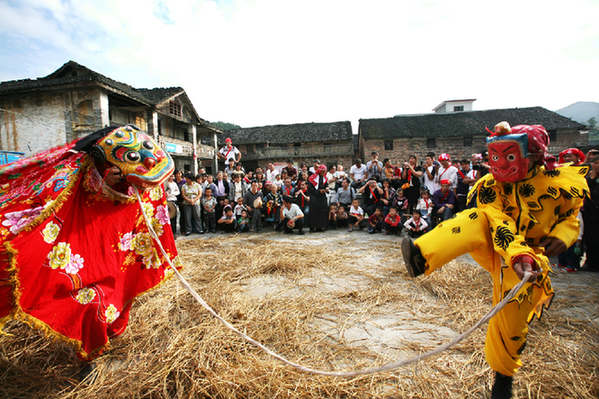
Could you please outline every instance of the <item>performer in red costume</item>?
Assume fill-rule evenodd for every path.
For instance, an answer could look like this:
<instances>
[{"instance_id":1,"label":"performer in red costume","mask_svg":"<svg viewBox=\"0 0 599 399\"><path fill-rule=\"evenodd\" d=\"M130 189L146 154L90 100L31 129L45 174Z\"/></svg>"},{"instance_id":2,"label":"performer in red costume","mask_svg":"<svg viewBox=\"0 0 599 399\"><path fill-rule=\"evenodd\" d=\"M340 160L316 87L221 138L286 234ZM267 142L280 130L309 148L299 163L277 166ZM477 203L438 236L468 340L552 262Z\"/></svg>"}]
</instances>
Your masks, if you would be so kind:
<instances>
[{"instance_id":1,"label":"performer in red costume","mask_svg":"<svg viewBox=\"0 0 599 399\"><path fill-rule=\"evenodd\" d=\"M588 186L584 177L589 168L571 166L557 167L555 159L546 153L550 137L541 125L522 125L512 128L505 122L501 122L487 140L491 172L479 180L470 192L470 201L475 195L477 208L465 210L452 219L444 221L433 230L414 241L405 237L402 243L403 256L410 276L427 275L461 254L468 253L484 268L491 273L493 281L493 304L500 302L520 281L528 271L533 275L520 291L489 323L485 348L487 362L496 373L496 380L492 392L492 398L511 398L513 376L521 365L520 356L525 347L529 323L535 315L540 318L544 307L549 305L554 294L548 274L551 270L548 258L566 250L579 236L579 223L576 216L588 191ZM455 243L448 247L447 242Z\"/></svg>"},{"instance_id":2,"label":"performer in red costume","mask_svg":"<svg viewBox=\"0 0 599 399\"><path fill-rule=\"evenodd\" d=\"M143 206L171 261L178 262L165 195L161 184L174 170L173 160L153 140L133 125L120 128L106 128L60 148L50 150L0 168L0 327L11 319L23 321L33 328L41 329L47 336L72 344L81 360L90 360L100 355L109 345L109 338L121 334L127 326L131 305L136 297L161 283L172 271L150 234L132 187L141 191Z\"/></svg>"}]
</instances>

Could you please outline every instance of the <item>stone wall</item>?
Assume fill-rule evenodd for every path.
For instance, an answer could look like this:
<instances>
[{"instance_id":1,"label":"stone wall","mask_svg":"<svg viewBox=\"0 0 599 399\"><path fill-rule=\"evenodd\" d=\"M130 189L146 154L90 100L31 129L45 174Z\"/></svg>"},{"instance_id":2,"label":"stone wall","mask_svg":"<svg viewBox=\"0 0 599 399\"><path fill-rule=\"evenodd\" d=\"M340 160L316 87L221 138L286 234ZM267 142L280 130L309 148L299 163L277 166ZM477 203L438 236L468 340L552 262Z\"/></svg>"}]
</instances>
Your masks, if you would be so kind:
<instances>
[{"instance_id":1,"label":"stone wall","mask_svg":"<svg viewBox=\"0 0 599 399\"><path fill-rule=\"evenodd\" d=\"M102 128L101 91L97 90L74 90L70 92L46 93L35 94L24 97L16 97L3 99L0 103L0 150L25 152L25 156L30 156L40 151L63 145Z\"/></svg>"}]
</instances>

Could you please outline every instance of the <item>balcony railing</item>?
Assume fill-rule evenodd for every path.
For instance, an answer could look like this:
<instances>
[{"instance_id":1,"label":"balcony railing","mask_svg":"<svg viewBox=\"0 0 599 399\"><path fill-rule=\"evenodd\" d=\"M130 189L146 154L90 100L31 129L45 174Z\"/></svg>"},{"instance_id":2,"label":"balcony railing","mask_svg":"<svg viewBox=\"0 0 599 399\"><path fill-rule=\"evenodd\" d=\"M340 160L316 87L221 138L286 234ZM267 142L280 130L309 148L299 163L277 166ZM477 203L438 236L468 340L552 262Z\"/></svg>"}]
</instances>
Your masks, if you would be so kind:
<instances>
[{"instance_id":1,"label":"balcony railing","mask_svg":"<svg viewBox=\"0 0 599 399\"><path fill-rule=\"evenodd\" d=\"M336 144L338 145L322 146L323 145L317 146L291 147L268 147L256 149L254 152L243 153L243 158L247 160L260 159L289 158L287 157L304 157L333 156L352 155L354 152L352 144Z\"/></svg>"}]
</instances>

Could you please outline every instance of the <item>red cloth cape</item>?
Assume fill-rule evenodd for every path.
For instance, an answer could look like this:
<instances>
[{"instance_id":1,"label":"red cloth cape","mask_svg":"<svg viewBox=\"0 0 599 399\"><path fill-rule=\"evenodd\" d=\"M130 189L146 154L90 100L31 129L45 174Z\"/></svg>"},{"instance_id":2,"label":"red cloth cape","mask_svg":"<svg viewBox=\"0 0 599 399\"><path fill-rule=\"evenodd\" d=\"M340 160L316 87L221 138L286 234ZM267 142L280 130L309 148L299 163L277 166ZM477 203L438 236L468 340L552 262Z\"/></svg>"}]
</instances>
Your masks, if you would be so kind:
<instances>
[{"instance_id":1,"label":"red cloth cape","mask_svg":"<svg viewBox=\"0 0 599 399\"><path fill-rule=\"evenodd\" d=\"M105 187L90 155L71 151L73 143L0 168L0 328L8 319L17 319L43 331L49 336L73 344L80 358L90 360L99 355L109 344L109 337L121 334L127 326L130 308L136 297L163 282L173 272L149 234L138 203L133 194L121 194ZM143 193L143 203L164 248L175 265L179 265L163 189L160 185Z\"/></svg>"}]
</instances>

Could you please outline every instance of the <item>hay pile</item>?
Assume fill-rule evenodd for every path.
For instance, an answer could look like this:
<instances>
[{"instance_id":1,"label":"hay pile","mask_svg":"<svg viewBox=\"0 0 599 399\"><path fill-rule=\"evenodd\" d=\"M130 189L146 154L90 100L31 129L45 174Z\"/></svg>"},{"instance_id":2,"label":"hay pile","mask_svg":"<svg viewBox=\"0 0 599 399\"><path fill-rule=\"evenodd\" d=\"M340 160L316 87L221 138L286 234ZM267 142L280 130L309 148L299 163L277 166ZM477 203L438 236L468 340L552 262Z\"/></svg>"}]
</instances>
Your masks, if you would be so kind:
<instances>
[{"instance_id":1,"label":"hay pile","mask_svg":"<svg viewBox=\"0 0 599 399\"><path fill-rule=\"evenodd\" d=\"M308 237L300 242L264 234L177 242L185 267L183 274L216 311L246 333L291 360L315 368L327 370L348 370L380 365L429 350L467 329L491 307L491 280L482 268L454 261L429 277L410 280L400 262L398 241L387 237L368 241L345 235ZM75 378L80 366L69 348L49 341L22 324L11 323L4 329L14 336L0 336L0 396L14 398L181 398L208 397L221 398L330 397L457 398L488 397L493 376L484 359L485 330L479 330L453 350L423 362L396 371L350 379L322 377L303 374L285 366L240 339L207 314L174 279L146 296L133 307L128 332L112 341L112 349L96 361L101 372L92 385L79 384ZM522 369L517 376L515 390L519 398L586 398L598 396L597 369L599 362L599 341L597 281L586 283L588 290L559 288L560 282L573 276L553 276L558 296L541 322L533 322Z\"/></svg>"}]
</instances>

